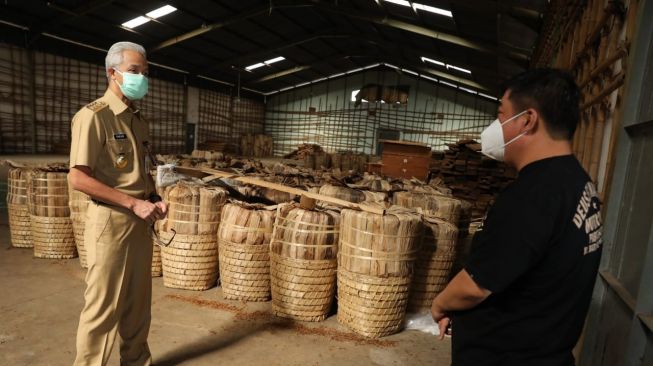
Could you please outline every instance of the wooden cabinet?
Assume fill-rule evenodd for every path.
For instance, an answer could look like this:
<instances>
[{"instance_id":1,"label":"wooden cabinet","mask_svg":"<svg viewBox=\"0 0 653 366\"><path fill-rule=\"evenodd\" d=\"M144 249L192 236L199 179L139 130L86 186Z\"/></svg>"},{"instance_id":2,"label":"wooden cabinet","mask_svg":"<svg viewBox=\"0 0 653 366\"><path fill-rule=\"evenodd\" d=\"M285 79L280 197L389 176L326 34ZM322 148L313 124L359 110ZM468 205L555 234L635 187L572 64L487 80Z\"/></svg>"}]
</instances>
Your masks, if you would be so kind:
<instances>
[{"instance_id":1,"label":"wooden cabinet","mask_svg":"<svg viewBox=\"0 0 653 366\"><path fill-rule=\"evenodd\" d=\"M431 149L426 145L421 143L406 141L382 140L383 145L382 162L380 166L375 167L378 172L379 169L382 174L392 177L410 179L414 177L424 181L427 178L431 156Z\"/></svg>"}]
</instances>

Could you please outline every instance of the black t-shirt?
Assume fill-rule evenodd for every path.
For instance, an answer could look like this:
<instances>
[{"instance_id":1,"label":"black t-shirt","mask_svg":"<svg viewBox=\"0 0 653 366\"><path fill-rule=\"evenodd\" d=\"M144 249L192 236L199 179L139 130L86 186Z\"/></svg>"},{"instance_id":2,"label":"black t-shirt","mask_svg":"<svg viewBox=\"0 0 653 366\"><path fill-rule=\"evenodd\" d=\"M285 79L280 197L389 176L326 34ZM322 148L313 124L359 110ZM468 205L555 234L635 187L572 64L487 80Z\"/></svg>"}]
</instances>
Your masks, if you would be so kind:
<instances>
[{"instance_id":1,"label":"black t-shirt","mask_svg":"<svg viewBox=\"0 0 653 366\"><path fill-rule=\"evenodd\" d=\"M574 156L560 156L533 162L522 169L517 180L502 192L489 212L482 229L476 235L465 268L478 285L493 292L486 300L473 309L454 313L452 327L452 362L454 366L471 365L568 366L574 364L572 351L583 327L597 273L602 247L600 204L594 184Z\"/></svg>"}]
</instances>

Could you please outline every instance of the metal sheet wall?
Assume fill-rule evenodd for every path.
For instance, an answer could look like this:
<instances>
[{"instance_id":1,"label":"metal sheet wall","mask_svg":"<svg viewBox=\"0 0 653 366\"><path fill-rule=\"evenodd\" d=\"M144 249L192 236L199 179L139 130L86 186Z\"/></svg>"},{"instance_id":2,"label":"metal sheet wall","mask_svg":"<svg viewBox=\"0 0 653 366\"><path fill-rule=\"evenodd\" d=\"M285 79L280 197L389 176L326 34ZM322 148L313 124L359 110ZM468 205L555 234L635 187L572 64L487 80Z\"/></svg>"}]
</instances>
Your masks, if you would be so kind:
<instances>
[{"instance_id":1,"label":"metal sheet wall","mask_svg":"<svg viewBox=\"0 0 653 366\"><path fill-rule=\"evenodd\" d=\"M0 117L0 153L53 153L68 154L70 140L70 123L74 115L80 108L101 96L106 91L106 78L102 65L93 64L70 58L39 52L0 43ZM150 131L156 151L163 153L180 153L184 152L185 130L185 85L161 80L150 77L150 91L140 106L150 125ZM29 86L32 81L34 86L33 97ZM32 126L32 110L36 112Z\"/></svg>"},{"instance_id":2,"label":"metal sheet wall","mask_svg":"<svg viewBox=\"0 0 653 366\"><path fill-rule=\"evenodd\" d=\"M402 139L425 143L437 150L445 150L447 144L466 138L477 139L483 129L495 118L497 102L460 90L436 84L431 81L393 72L374 70L322 82L274 95L267 101L265 133L273 136L275 156L287 153L302 143L316 143L322 145L327 151L348 150L375 154L379 130L399 130ZM371 83L393 86L406 85L410 87L407 104L363 103L357 108L351 100L353 91Z\"/></svg>"}]
</instances>

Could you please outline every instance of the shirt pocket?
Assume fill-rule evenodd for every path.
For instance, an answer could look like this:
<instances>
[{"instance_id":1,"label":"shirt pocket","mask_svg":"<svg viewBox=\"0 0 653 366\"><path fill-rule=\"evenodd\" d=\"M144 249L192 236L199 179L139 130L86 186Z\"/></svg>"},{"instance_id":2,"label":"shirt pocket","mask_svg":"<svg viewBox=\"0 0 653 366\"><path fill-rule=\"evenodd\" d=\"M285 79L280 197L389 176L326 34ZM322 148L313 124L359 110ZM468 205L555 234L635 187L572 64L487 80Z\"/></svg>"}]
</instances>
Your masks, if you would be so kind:
<instances>
[{"instance_id":1,"label":"shirt pocket","mask_svg":"<svg viewBox=\"0 0 653 366\"><path fill-rule=\"evenodd\" d=\"M124 139L109 139L107 144L109 156L110 156L114 168L121 170L130 170L133 168L134 160L134 154L132 142L130 139L126 138Z\"/></svg>"}]
</instances>

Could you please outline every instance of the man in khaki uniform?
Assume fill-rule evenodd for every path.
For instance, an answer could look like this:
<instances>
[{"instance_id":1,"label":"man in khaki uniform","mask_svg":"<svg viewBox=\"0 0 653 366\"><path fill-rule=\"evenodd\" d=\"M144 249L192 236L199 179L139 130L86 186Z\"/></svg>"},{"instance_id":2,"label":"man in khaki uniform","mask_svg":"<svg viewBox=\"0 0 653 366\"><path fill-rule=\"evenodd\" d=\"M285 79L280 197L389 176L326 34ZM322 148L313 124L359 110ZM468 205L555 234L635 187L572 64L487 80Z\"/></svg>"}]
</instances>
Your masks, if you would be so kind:
<instances>
[{"instance_id":1,"label":"man in khaki uniform","mask_svg":"<svg viewBox=\"0 0 653 366\"><path fill-rule=\"evenodd\" d=\"M86 277L85 305L81 313L77 337L77 354L74 365L107 365L117 332L120 338L121 365L151 365L151 356L147 342L151 316L151 268L152 246L147 227L165 216L167 207L155 193L155 188L149 172L148 150L149 143L148 126L133 103L147 93L147 62L144 47L128 42L120 42L113 45L106 56L106 69L109 85L104 96L82 108L73 118L69 181L72 188L90 195L93 201L88 207L84 240L87 246L89 267Z\"/></svg>"}]
</instances>

